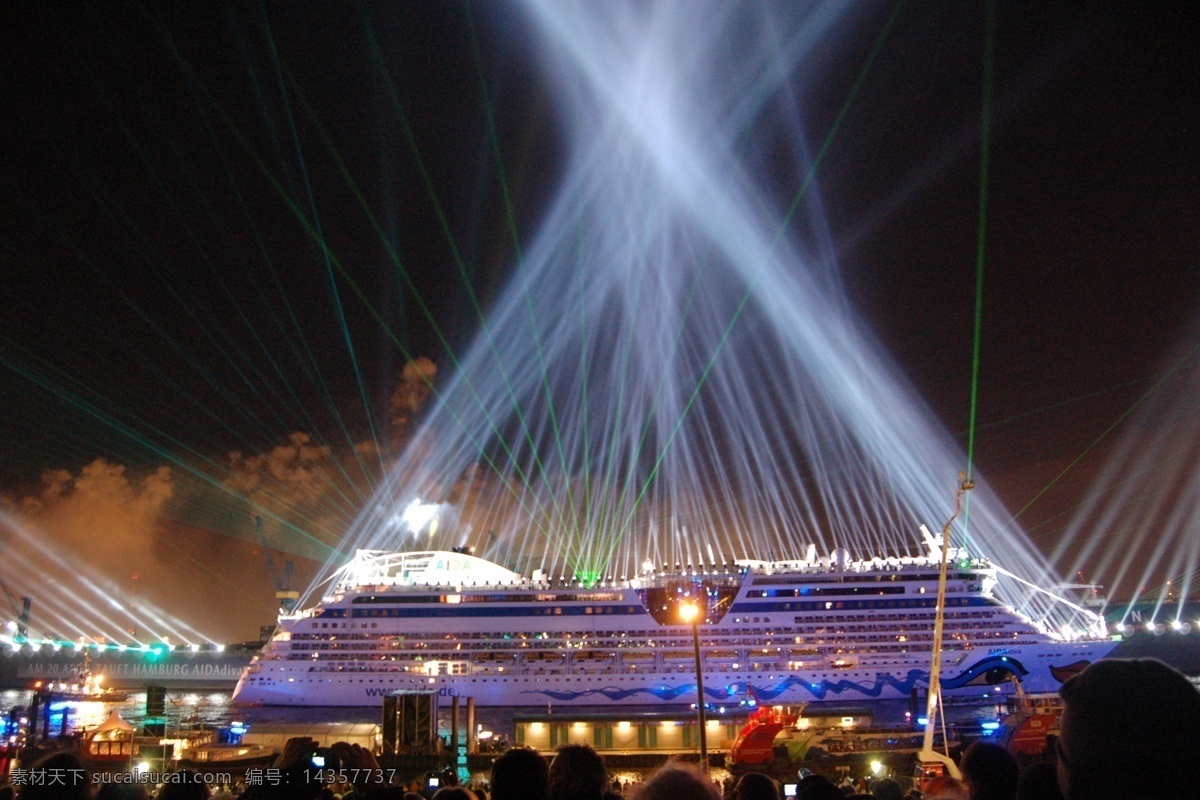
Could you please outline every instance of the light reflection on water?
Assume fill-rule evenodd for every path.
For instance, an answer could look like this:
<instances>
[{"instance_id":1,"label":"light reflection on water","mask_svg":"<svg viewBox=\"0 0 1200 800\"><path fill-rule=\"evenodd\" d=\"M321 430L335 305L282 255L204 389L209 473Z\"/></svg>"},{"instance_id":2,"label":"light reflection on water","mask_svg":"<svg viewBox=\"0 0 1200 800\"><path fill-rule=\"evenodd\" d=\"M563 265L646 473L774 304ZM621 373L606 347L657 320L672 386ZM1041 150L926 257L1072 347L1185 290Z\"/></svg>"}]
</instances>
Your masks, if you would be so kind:
<instances>
[{"instance_id":1,"label":"light reflection on water","mask_svg":"<svg viewBox=\"0 0 1200 800\"><path fill-rule=\"evenodd\" d=\"M166 699L166 726L168 731L200 726L220 728L238 720L252 730L255 724L268 723L302 725L342 723L380 722L382 707L341 708L327 707L243 707L230 705L231 691L203 692L177 690L168 692ZM139 726L146 718L146 692L130 692L127 699L119 703L71 702L67 720L67 734L92 728L103 722L114 708L128 722ZM808 715L830 715L833 709L855 709L858 714L870 714L876 724L896 725L905 723L909 701L876 701L871 703L847 704L812 703L808 707ZM481 728L515 742L514 714L541 714L550 712L546 707L522 708L486 708L476 707L476 721ZM950 705L945 708L947 723L959 726L964 733L977 733L982 722L996 719L997 709L994 704L978 703L969 705ZM11 690L0 693L0 711L6 714L15 706L28 706L33 692ZM635 783L644 780L652 768L614 769L612 776L622 782ZM612 712L612 707L575 709L553 708L553 716L567 720L599 711ZM452 706L447 702L439 707L439 734L450 740ZM57 736L62 729L62 704L53 703L48 730L51 736ZM632 717L663 713L662 707L620 707ZM713 778L722 782L729 774L724 770L714 768L711 772ZM465 736L465 703L460 708L460 736ZM484 772L462 777L484 783L488 777Z\"/></svg>"},{"instance_id":2,"label":"light reflection on water","mask_svg":"<svg viewBox=\"0 0 1200 800\"><path fill-rule=\"evenodd\" d=\"M236 720L252 727L256 723L291 724L318 724L379 722L382 716L381 707L251 707L230 705L231 691L167 690L165 714L168 729L203 726L220 728ZM131 691L127 699L118 703L70 702L67 718L67 733L89 729L102 723L114 708L128 722L139 726L146 718L146 691ZM476 721L479 726L514 741L515 736L514 713L534 714L547 712L545 707L521 708L506 707L494 708L476 707ZM991 702L946 706L946 722L976 731L982 722L996 719L997 709ZM876 724L895 725L905 723L909 701L898 700L853 704L854 708L870 714ZM7 715L12 708L30 705L33 692L10 690L0 693L0 713ZM443 703L439 710L439 730L448 740L451 728L451 704ZM577 714L584 716L597 710L612 711L611 707L574 710L560 707L553 709L553 715L568 720ZM57 736L62 729L62 702L51 705L50 733ZM846 709L847 704L812 704L808 706L808 715L828 714L830 708ZM632 716L651 714L662 707L621 707ZM460 736L465 723L465 703L460 708Z\"/></svg>"}]
</instances>

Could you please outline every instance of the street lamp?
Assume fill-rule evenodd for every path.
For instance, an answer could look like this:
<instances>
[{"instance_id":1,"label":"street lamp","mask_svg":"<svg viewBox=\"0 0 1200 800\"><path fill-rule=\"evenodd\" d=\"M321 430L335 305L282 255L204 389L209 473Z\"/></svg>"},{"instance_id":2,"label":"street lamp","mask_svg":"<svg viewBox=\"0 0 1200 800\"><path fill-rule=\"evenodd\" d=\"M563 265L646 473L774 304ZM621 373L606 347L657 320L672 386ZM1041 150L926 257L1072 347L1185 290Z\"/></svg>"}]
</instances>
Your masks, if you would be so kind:
<instances>
[{"instance_id":1,"label":"street lamp","mask_svg":"<svg viewBox=\"0 0 1200 800\"><path fill-rule=\"evenodd\" d=\"M697 705L701 767L707 773L709 767L707 751L705 705L703 687L703 672L698 633L698 626L701 616L700 606L695 601L687 601L679 606L679 617L687 624L691 625L693 637L697 695Z\"/></svg>"}]
</instances>

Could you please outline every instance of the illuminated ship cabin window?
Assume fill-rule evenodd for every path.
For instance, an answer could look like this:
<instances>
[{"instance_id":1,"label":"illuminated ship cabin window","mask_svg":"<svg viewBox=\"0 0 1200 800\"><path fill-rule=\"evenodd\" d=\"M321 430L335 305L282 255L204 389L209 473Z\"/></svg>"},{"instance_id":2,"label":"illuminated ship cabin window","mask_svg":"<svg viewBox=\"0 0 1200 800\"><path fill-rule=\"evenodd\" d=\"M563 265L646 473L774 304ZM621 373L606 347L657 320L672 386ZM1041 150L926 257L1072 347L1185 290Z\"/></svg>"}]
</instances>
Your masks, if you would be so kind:
<instances>
[{"instance_id":1,"label":"illuminated ship cabin window","mask_svg":"<svg viewBox=\"0 0 1200 800\"><path fill-rule=\"evenodd\" d=\"M841 595L865 595L902 594L906 591L904 586L864 586L842 587L805 587L786 589L768 589L752 590L747 593L747 598L795 597Z\"/></svg>"}]
</instances>

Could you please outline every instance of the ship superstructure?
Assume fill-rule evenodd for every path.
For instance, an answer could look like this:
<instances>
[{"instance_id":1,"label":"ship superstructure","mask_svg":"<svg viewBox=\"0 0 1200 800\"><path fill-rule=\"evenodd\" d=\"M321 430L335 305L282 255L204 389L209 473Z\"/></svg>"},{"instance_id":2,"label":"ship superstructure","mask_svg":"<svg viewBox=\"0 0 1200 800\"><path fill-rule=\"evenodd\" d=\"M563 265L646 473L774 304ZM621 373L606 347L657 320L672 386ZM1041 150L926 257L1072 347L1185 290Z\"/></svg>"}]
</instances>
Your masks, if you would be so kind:
<instances>
[{"instance_id":1,"label":"ship superstructure","mask_svg":"<svg viewBox=\"0 0 1200 800\"><path fill-rule=\"evenodd\" d=\"M529 578L472 555L442 551L403 553L363 550L335 576L330 593L316 606L281 617L274 637L246 669L235 691L234 701L269 705L370 706L396 691L434 691L492 706L689 704L696 702L696 669L690 628L675 615L682 599L699 600L708 613L699 628L705 702L726 705L907 697L928 684L940 555L937 541L926 532L927 556L851 561L843 550L818 560L812 547L805 561L739 561L732 568L649 573L637 579L586 584L547 578L537 571ZM1029 691L1048 691L1114 646L1099 636L1068 640L1021 615L995 597L996 569L990 562L957 551L948 577L941 682L945 694L982 694L1015 675Z\"/></svg>"}]
</instances>

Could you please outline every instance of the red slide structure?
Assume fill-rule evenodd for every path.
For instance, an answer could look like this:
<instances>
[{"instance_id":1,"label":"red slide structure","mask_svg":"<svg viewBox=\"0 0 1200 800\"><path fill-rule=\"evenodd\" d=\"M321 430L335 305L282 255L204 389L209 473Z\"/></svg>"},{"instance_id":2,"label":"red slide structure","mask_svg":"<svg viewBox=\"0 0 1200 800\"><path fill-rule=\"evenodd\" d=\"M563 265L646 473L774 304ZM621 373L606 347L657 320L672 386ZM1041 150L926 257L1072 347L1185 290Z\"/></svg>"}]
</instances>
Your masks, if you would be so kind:
<instances>
[{"instance_id":1,"label":"red slide structure","mask_svg":"<svg viewBox=\"0 0 1200 800\"><path fill-rule=\"evenodd\" d=\"M730 763L739 766L758 766L770 764L774 760L773 743L776 737L783 728L793 725L797 719L797 714L786 713L779 707L762 707L751 714L732 745L729 756Z\"/></svg>"}]
</instances>

